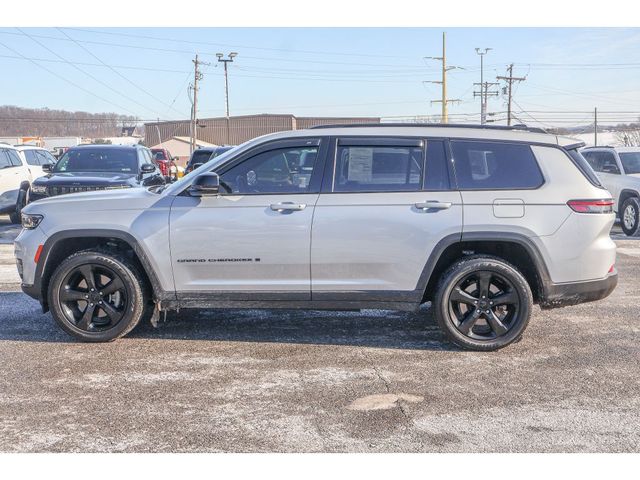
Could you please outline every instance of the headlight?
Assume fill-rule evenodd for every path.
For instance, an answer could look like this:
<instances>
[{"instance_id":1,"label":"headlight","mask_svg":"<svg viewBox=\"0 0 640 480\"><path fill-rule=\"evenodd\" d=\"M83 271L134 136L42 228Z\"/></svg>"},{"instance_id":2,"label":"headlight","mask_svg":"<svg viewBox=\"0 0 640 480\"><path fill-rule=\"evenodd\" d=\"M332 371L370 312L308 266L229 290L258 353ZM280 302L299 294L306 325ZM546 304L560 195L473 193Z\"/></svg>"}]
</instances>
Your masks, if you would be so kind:
<instances>
[{"instance_id":1,"label":"headlight","mask_svg":"<svg viewBox=\"0 0 640 480\"><path fill-rule=\"evenodd\" d=\"M39 194L46 194L46 186L40 185L32 185L31 188L32 193Z\"/></svg>"},{"instance_id":2,"label":"headlight","mask_svg":"<svg viewBox=\"0 0 640 480\"><path fill-rule=\"evenodd\" d=\"M40 224L44 217L41 215L28 214L22 213L21 217L22 223L22 227L25 229L34 229Z\"/></svg>"}]
</instances>

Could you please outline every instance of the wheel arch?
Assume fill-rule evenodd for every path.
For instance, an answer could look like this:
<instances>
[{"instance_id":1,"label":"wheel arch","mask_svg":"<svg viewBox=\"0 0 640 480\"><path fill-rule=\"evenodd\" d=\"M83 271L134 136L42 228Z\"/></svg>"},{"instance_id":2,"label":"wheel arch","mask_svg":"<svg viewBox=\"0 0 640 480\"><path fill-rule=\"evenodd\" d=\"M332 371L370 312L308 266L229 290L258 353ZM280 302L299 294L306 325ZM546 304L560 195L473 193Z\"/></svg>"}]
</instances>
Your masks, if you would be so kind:
<instances>
[{"instance_id":1,"label":"wheel arch","mask_svg":"<svg viewBox=\"0 0 640 480\"><path fill-rule=\"evenodd\" d=\"M422 301L428 301L434 298L439 279L446 269L455 261L469 255L485 254L498 257L515 266L524 276L531 288L535 302L543 302L547 296L548 286L551 281L546 264L539 250L532 240L521 234L506 232L470 232L465 234L446 237L437 244L424 269L419 282L419 287L423 293Z\"/></svg>"},{"instance_id":2,"label":"wheel arch","mask_svg":"<svg viewBox=\"0 0 640 480\"><path fill-rule=\"evenodd\" d=\"M617 210L619 216L621 213L623 204L628 198L635 197L640 197L640 195L637 190L628 189L624 189L620 191Z\"/></svg>"},{"instance_id":3,"label":"wheel arch","mask_svg":"<svg viewBox=\"0 0 640 480\"><path fill-rule=\"evenodd\" d=\"M155 299L160 299L165 296L155 272L147 255L136 238L128 232L106 229L81 229L57 232L49 237L44 244L36 270L34 290L39 294L39 298L44 310L48 311L47 298L47 293L51 276L56 267L63 259L76 252L93 248L109 248L114 249L120 253L128 253L138 265L147 282L147 286Z\"/></svg>"}]
</instances>

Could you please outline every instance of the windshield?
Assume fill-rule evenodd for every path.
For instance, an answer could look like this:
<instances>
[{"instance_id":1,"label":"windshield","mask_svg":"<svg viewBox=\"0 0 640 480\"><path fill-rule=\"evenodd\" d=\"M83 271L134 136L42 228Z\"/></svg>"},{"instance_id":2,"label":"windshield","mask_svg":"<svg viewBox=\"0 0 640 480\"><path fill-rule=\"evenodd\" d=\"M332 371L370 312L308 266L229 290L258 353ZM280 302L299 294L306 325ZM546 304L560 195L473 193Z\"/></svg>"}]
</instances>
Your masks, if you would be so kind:
<instances>
[{"instance_id":1,"label":"windshield","mask_svg":"<svg viewBox=\"0 0 640 480\"><path fill-rule=\"evenodd\" d=\"M212 155L212 151L210 150L195 150L192 155L191 159L190 164L193 165L200 163L205 163L210 159Z\"/></svg>"},{"instance_id":2,"label":"windshield","mask_svg":"<svg viewBox=\"0 0 640 480\"><path fill-rule=\"evenodd\" d=\"M57 173L68 172L94 172L137 173L138 168L137 151L132 149L94 149L80 148L67 151L57 163L53 171Z\"/></svg>"},{"instance_id":3,"label":"windshield","mask_svg":"<svg viewBox=\"0 0 640 480\"><path fill-rule=\"evenodd\" d=\"M620 152L619 154L624 170L626 174L640 174L640 151L636 152Z\"/></svg>"}]
</instances>

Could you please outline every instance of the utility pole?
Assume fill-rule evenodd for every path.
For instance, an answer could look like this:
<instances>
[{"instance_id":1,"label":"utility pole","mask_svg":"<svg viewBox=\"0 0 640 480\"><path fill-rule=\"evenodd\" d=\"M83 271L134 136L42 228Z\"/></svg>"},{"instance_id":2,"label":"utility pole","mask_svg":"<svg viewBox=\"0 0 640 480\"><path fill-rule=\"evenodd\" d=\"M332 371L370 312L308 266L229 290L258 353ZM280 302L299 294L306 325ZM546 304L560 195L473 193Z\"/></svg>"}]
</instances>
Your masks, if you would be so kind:
<instances>
[{"instance_id":1,"label":"utility pole","mask_svg":"<svg viewBox=\"0 0 640 480\"><path fill-rule=\"evenodd\" d=\"M508 100L507 113L507 125L511 125L512 113L512 103L513 89L512 91L513 82L518 82L526 80L526 77L513 77L513 64L510 64L508 68L508 76L498 76L497 79L500 80L505 80L507 83Z\"/></svg>"},{"instance_id":2,"label":"utility pole","mask_svg":"<svg viewBox=\"0 0 640 480\"><path fill-rule=\"evenodd\" d=\"M190 88L193 92L193 97L191 113L190 132L190 154L196 149L197 131L197 96L199 89L198 83L203 77L199 67L202 65L210 65L210 63L200 61L196 53L195 59L191 61L194 63L194 80Z\"/></svg>"},{"instance_id":3,"label":"utility pole","mask_svg":"<svg viewBox=\"0 0 640 480\"><path fill-rule=\"evenodd\" d=\"M216 56L218 58L218 62L222 62L224 66L225 86L225 105L226 127L226 145L230 144L230 126L229 97L228 70L228 63L233 62L234 57L238 56L237 52L232 52L228 54L228 58L224 60L224 53L217 53Z\"/></svg>"},{"instance_id":4,"label":"utility pole","mask_svg":"<svg viewBox=\"0 0 640 480\"><path fill-rule=\"evenodd\" d=\"M442 57L424 57L426 58L441 61L442 65L442 80L438 81L429 81L425 83L431 83L440 84L442 87L442 96L440 100L432 100L431 103L442 103L441 123L448 123L448 103L460 102L462 100L456 99L447 99L447 79L446 75L449 70L460 68L455 66L447 66L446 61L446 33L443 31L442 40Z\"/></svg>"},{"instance_id":5,"label":"utility pole","mask_svg":"<svg viewBox=\"0 0 640 480\"><path fill-rule=\"evenodd\" d=\"M597 110L597 106L594 110L594 146L597 146L598 144L598 125Z\"/></svg>"}]
</instances>

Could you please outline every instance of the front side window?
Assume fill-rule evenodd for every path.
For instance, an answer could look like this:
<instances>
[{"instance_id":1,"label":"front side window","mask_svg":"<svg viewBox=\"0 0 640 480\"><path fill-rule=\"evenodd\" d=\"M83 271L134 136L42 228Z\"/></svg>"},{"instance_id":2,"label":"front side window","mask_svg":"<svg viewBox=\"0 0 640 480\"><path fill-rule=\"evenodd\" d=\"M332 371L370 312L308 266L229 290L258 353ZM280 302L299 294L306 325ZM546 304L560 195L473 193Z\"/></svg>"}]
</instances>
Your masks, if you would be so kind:
<instances>
[{"instance_id":1,"label":"front side window","mask_svg":"<svg viewBox=\"0 0 640 480\"><path fill-rule=\"evenodd\" d=\"M530 189L539 187L544 183L544 179L529 145L511 143L476 141L452 141L451 145L455 166L456 178L460 189Z\"/></svg>"},{"instance_id":2,"label":"front side window","mask_svg":"<svg viewBox=\"0 0 640 480\"><path fill-rule=\"evenodd\" d=\"M6 150L6 152L9 158L10 163L14 166L22 166L23 164L18 153L16 151L12 150Z\"/></svg>"},{"instance_id":3,"label":"front side window","mask_svg":"<svg viewBox=\"0 0 640 480\"><path fill-rule=\"evenodd\" d=\"M79 148L66 152L54 168L54 172L111 172L136 174L139 170L138 165L137 152L132 149L107 149L85 148Z\"/></svg>"},{"instance_id":4,"label":"front side window","mask_svg":"<svg viewBox=\"0 0 640 480\"><path fill-rule=\"evenodd\" d=\"M309 189L310 182L318 152L318 147L296 147L294 148L285 148L264 152L256 155L231 168L221 175L220 182L222 189L228 193L237 194L264 194L287 193L306 193Z\"/></svg>"},{"instance_id":5,"label":"front side window","mask_svg":"<svg viewBox=\"0 0 640 480\"><path fill-rule=\"evenodd\" d=\"M421 186L423 163L423 149L419 147L372 146L338 146L336 157L334 183L333 191L338 192L358 192L399 191L419 191Z\"/></svg>"},{"instance_id":6,"label":"front side window","mask_svg":"<svg viewBox=\"0 0 640 480\"><path fill-rule=\"evenodd\" d=\"M0 170L9 168L14 166L10 160L6 149L0 149Z\"/></svg>"},{"instance_id":7,"label":"front side window","mask_svg":"<svg viewBox=\"0 0 640 480\"><path fill-rule=\"evenodd\" d=\"M638 152L629 152L619 153L620 159L626 174L640 174L640 151Z\"/></svg>"}]
</instances>

